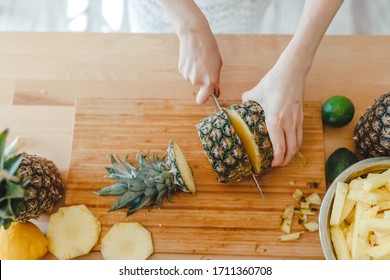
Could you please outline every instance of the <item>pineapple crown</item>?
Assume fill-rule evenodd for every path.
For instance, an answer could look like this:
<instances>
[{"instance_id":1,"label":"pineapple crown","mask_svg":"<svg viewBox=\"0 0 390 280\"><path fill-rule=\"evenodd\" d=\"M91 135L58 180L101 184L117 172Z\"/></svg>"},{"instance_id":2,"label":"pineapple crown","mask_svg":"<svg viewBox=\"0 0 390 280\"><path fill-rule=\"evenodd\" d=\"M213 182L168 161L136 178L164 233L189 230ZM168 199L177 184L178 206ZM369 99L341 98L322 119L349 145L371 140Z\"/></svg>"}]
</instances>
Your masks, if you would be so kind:
<instances>
[{"instance_id":1,"label":"pineapple crown","mask_svg":"<svg viewBox=\"0 0 390 280\"><path fill-rule=\"evenodd\" d=\"M28 180L22 178L18 172L19 166L22 160L22 154L18 154L9 156L8 155L12 150L12 144L6 149L6 139L8 134L8 130L4 130L0 135L0 228L2 225L6 229L11 225L12 221L16 219L24 209L24 201L27 194L25 187L28 183Z\"/></svg>"},{"instance_id":2,"label":"pineapple crown","mask_svg":"<svg viewBox=\"0 0 390 280\"><path fill-rule=\"evenodd\" d=\"M113 168L105 168L108 172L107 176L117 182L94 193L100 196L120 196L118 200L111 206L109 212L125 208L128 208L127 215L130 215L143 208L148 206L148 209L161 206L165 197L170 201L176 192L176 187L171 169L166 160L166 153L161 159L157 153L145 155L139 152L136 157L137 166L134 166L128 161L128 154L124 162L118 157L111 156L111 161Z\"/></svg>"}]
</instances>

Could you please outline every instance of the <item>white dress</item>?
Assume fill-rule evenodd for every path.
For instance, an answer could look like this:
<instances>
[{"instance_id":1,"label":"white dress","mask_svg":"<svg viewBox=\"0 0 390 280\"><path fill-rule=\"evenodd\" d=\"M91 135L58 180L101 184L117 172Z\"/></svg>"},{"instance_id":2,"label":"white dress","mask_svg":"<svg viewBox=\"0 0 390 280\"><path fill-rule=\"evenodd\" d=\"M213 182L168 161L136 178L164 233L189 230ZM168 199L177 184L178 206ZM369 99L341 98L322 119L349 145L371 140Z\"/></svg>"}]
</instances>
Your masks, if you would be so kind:
<instances>
[{"instance_id":1,"label":"white dress","mask_svg":"<svg viewBox=\"0 0 390 280\"><path fill-rule=\"evenodd\" d=\"M272 0L195 0L198 6L205 15L209 22L211 28L214 33L230 33L234 34L251 33L259 33L264 15L269 5ZM171 22L161 7L158 0L131 0L129 3L129 14L130 28L131 32L148 33L152 33L156 30L163 33L170 33L174 32Z\"/></svg>"}]
</instances>

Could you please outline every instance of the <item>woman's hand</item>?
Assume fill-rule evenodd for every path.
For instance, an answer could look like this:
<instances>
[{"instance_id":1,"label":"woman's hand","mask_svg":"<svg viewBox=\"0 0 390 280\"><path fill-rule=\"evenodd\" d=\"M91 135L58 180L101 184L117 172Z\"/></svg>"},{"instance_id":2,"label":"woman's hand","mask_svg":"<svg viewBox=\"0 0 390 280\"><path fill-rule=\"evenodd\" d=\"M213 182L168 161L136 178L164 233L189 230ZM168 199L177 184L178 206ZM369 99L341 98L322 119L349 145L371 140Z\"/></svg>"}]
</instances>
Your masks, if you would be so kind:
<instances>
[{"instance_id":1,"label":"woman's hand","mask_svg":"<svg viewBox=\"0 0 390 280\"><path fill-rule=\"evenodd\" d=\"M201 86L196 97L196 101L199 105L205 103L214 89L217 97L219 96L219 87L220 73L222 65L222 61L217 44L216 40L208 26L206 26L188 30L179 34L180 43L179 66L178 64L179 70L185 79L195 85Z\"/></svg>"},{"instance_id":2,"label":"woman's hand","mask_svg":"<svg viewBox=\"0 0 390 280\"><path fill-rule=\"evenodd\" d=\"M272 165L274 167L284 166L288 164L298 151L302 143L302 137L303 109L302 107L305 82L307 76L306 72L298 71L293 67L286 67L285 65L277 63L263 78L255 87L243 94L242 100L253 100L258 102L263 108L265 112L265 119L269 135L273 146L274 154Z\"/></svg>"},{"instance_id":3,"label":"woman's hand","mask_svg":"<svg viewBox=\"0 0 390 280\"><path fill-rule=\"evenodd\" d=\"M215 89L215 95L219 97L219 81L222 62L216 40L204 15L193 0L159 0L162 6L171 20L180 41L179 66L179 70L186 80L190 81L194 85L200 86L196 99L197 104L204 104Z\"/></svg>"}]
</instances>

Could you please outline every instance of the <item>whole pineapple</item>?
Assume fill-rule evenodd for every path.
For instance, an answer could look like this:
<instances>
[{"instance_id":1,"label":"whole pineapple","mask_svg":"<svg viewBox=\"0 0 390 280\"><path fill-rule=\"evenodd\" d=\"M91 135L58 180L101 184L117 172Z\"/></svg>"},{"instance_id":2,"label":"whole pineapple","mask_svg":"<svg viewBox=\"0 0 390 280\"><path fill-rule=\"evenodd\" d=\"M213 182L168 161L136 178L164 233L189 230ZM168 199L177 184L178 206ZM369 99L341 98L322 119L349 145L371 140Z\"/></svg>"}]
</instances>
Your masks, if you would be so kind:
<instances>
[{"instance_id":1,"label":"whole pineapple","mask_svg":"<svg viewBox=\"0 0 390 280\"><path fill-rule=\"evenodd\" d=\"M198 133L207 157L210 163L217 175L217 179L223 183L227 183L240 181L253 174L259 175L270 169L273 156L273 151L272 146L265 123L264 112L260 105L253 101L247 101L239 104L235 104L212 115L200 122L197 126Z\"/></svg>"},{"instance_id":2,"label":"whole pineapple","mask_svg":"<svg viewBox=\"0 0 390 280\"><path fill-rule=\"evenodd\" d=\"M124 162L118 156L118 160L111 154L111 162L114 168L106 168L109 174L106 176L117 182L94 193L100 196L120 196L118 200L114 202L109 211L115 211L121 209L128 208L127 215L130 215L145 207L152 208L161 206L165 197L170 201L175 194L178 188L186 192L195 193L195 182L190 168L179 145L176 141L172 140L166 153L161 159L157 153L145 155L141 153L136 156L137 165L134 167L129 161L127 156Z\"/></svg>"},{"instance_id":3,"label":"whole pineapple","mask_svg":"<svg viewBox=\"0 0 390 280\"><path fill-rule=\"evenodd\" d=\"M12 221L26 221L38 218L42 213L51 211L54 205L62 196L64 188L60 173L52 161L46 159L35 155L31 155L26 153L16 154L9 156L5 156L5 144L8 131L7 129L0 134L0 226L9 227Z\"/></svg>"},{"instance_id":4,"label":"whole pineapple","mask_svg":"<svg viewBox=\"0 0 390 280\"><path fill-rule=\"evenodd\" d=\"M371 105L360 119L355 128L354 134L354 138L357 149L362 156L366 158L371 157L386 156L390 156L390 92L383 95Z\"/></svg>"}]
</instances>

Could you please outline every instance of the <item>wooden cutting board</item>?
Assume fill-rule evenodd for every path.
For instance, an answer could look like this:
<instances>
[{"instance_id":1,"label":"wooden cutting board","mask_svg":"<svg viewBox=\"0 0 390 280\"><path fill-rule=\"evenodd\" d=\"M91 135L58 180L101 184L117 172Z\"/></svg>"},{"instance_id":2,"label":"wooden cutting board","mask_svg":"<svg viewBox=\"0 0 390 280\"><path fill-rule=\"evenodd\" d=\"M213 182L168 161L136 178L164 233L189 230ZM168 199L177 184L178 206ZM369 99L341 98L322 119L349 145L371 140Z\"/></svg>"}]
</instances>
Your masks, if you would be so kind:
<instances>
[{"instance_id":1,"label":"wooden cutting board","mask_svg":"<svg viewBox=\"0 0 390 280\"><path fill-rule=\"evenodd\" d=\"M252 180L227 185L223 185L216 180L214 173L204 154L194 125L217 110L211 100L203 106L197 106L193 100L163 100L79 99L77 103L72 154L66 194L66 205L85 204L98 217L102 224L102 237L115 222L138 221L151 231L156 253L205 254L285 259L323 259L318 233L305 232L298 241L282 242L278 240L278 236L283 235L279 228L284 207L289 204L297 204L291 196L297 187L307 194L317 191L322 197L325 192L323 133L321 117L321 102L304 102L303 144L300 151L304 158L297 157L286 167L274 169L259 179L265 195L265 200L261 198ZM161 208L149 211L144 209L126 218L126 210L110 213L106 212L117 197L98 197L91 192L113 183L112 179L104 178L106 172L104 167L110 166L109 154L118 154L123 158L125 154L130 154L130 159L135 158L137 151L155 151L163 153L167 147L168 141L173 138L179 142L192 169L196 180L197 190L195 195L178 192L172 204L166 200ZM291 232L303 231L303 226L298 224L299 215L295 214ZM319 181L318 189L309 188L309 180ZM222 107L238 102L228 102L221 102ZM318 215L308 219L318 221ZM94 248L99 251L100 243Z\"/></svg>"}]
</instances>

